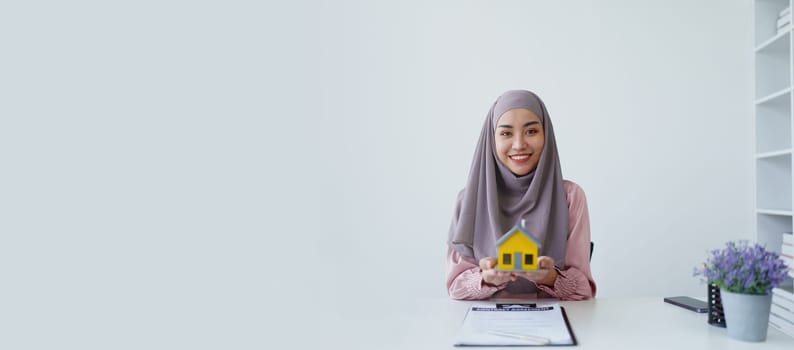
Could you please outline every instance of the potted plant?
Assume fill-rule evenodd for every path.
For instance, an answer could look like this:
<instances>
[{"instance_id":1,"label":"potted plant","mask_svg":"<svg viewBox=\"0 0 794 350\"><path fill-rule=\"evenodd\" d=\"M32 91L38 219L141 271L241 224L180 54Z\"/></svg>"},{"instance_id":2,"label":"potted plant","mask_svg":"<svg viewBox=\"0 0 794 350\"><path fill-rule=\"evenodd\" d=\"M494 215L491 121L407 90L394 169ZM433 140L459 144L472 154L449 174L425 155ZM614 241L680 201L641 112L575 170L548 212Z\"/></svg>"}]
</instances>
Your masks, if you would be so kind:
<instances>
[{"instance_id":1,"label":"potted plant","mask_svg":"<svg viewBox=\"0 0 794 350\"><path fill-rule=\"evenodd\" d=\"M787 268L784 262L777 253L767 250L759 244L750 245L746 240L735 242L728 242L722 250L716 249L711 251L707 260L702 266L695 269L695 275L704 276L708 283L712 283L719 287L728 336L738 340L760 342L766 339L770 309L772 299L771 290L781 284L787 274Z\"/></svg>"}]
</instances>

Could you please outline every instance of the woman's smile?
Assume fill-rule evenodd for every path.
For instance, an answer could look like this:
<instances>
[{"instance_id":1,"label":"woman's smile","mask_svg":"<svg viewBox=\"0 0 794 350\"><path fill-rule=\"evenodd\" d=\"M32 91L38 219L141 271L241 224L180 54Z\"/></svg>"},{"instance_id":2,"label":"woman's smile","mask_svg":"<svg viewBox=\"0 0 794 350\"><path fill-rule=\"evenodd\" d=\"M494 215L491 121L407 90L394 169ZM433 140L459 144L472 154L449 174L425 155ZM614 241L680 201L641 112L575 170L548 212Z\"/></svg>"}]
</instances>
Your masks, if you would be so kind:
<instances>
[{"instance_id":1,"label":"woman's smile","mask_svg":"<svg viewBox=\"0 0 794 350\"><path fill-rule=\"evenodd\" d=\"M510 160L515 163L520 165L525 163L529 161L531 155L526 153L521 153L523 154L519 154L511 155L509 156Z\"/></svg>"}]
</instances>

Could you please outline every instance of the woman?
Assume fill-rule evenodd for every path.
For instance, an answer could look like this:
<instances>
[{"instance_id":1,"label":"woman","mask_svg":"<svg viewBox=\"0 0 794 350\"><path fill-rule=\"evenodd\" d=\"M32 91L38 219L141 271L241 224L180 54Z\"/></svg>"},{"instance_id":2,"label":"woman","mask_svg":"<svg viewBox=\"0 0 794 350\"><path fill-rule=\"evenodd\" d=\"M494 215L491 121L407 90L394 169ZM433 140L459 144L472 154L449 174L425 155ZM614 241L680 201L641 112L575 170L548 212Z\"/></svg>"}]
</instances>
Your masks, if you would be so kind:
<instances>
[{"instance_id":1,"label":"woman","mask_svg":"<svg viewBox=\"0 0 794 350\"><path fill-rule=\"evenodd\" d=\"M551 297L563 300L581 300L595 297L596 286L591 274L589 261L590 245L589 217L584 192L576 183L562 179L558 154L552 124L544 104L537 95L529 91L515 90L502 94L490 109L480 135L466 186L459 196L448 239L447 284L449 295L454 299L519 298L538 298ZM531 272L507 272L495 270L496 242L502 234L522 220L528 232L542 244L538 261L539 269Z\"/></svg>"}]
</instances>

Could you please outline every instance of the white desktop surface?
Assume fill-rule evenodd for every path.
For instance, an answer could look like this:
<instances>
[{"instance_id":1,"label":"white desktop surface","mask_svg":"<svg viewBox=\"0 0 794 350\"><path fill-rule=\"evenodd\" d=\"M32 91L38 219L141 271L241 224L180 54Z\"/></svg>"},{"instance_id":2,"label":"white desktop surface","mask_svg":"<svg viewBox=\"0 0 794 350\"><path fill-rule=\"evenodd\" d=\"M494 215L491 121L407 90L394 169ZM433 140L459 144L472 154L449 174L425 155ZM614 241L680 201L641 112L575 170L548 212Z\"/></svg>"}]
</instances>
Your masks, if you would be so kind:
<instances>
[{"instance_id":1,"label":"white desktop surface","mask_svg":"<svg viewBox=\"0 0 794 350\"><path fill-rule=\"evenodd\" d=\"M694 349L794 349L794 339L770 327L766 342L752 343L734 340L728 337L725 329L712 326L707 323L707 314L694 312L662 302L664 297L648 298L620 298L570 302L559 302L565 309L578 343L575 349L671 349L677 350ZM457 301L444 298L414 300L384 301L378 304L354 305L348 303L336 305L314 320L313 325L305 324L315 330L304 334L300 339L290 336L291 342L290 347L300 348L381 349L452 349L455 335L470 305L484 301Z\"/></svg>"}]
</instances>

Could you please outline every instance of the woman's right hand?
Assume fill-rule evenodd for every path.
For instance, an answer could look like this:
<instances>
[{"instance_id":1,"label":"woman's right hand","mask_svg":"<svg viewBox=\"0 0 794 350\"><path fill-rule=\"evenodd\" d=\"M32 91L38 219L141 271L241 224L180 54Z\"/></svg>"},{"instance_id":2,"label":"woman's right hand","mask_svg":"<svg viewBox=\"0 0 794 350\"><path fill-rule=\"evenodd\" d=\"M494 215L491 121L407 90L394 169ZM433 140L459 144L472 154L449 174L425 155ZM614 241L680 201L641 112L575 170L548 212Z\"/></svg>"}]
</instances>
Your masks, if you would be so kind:
<instances>
[{"instance_id":1,"label":"woman's right hand","mask_svg":"<svg viewBox=\"0 0 794 350\"><path fill-rule=\"evenodd\" d=\"M479 265L480 265L483 282L489 285L496 286L500 286L510 281L516 279L510 272L500 271L494 269L497 263L496 258L491 257L487 257L480 260Z\"/></svg>"}]
</instances>

